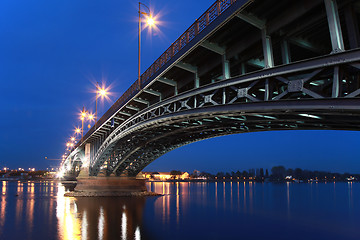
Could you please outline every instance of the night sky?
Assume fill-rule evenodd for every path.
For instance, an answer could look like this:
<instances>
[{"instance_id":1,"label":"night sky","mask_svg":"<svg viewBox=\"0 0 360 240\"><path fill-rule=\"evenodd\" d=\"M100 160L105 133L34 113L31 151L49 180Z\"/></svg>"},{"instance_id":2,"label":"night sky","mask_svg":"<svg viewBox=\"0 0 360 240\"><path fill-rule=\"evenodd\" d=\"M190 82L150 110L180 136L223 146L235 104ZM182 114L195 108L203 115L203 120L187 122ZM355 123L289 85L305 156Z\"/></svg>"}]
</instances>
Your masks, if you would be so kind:
<instances>
[{"instance_id":1,"label":"night sky","mask_svg":"<svg viewBox=\"0 0 360 240\"><path fill-rule=\"evenodd\" d=\"M112 87L110 100L101 102L98 115L101 116L137 78L137 0L128 0L1 0L0 5L0 105L0 167L23 168L33 167L44 169L51 166L57 166L59 161L45 160L45 156L51 159L59 159L65 151L65 144L72 135L74 128L81 125L78 114L83 107L95 111L95 83L100 82ZM283 165L287 167L360 173L359 155L360 133L347 131L285 131L280 132L247 133L216 138L192 144L175 150L161 157L147 167L148 171L168 171L175 169L186 171L200 170L209 172L245 170L251 168L270 168L275 165ZM142 41L142 72L148 67L212 4L214 0L187 0L175 1L153 0L143 2L153 8L160 21L159 30L150 34L144 29Z\"/></svg>"}]
</instances>

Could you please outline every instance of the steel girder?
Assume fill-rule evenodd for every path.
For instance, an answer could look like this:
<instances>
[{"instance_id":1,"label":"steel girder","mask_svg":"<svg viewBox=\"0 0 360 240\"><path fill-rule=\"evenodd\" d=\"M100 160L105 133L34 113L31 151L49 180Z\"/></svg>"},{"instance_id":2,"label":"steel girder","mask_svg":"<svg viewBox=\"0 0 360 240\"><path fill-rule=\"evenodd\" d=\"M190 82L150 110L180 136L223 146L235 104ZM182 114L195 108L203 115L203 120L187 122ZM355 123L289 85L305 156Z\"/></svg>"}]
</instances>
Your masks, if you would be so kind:
<instances>
[{"instance_id":1,"label":"steel girder","mask_svg":"<svg viewBox=\"0 0 360 240\"><path fill-rule=\"evenodd\" d=\"M206 85L172 97L152 105L142 110L125 121L108 135L101 143L94 156L94 160L91 164L90 175L96 175L105 161L109 173L134 175L156 158L173 149L192 142L217 136L244 132L289 129L339 129L358 130L359 99L357 97L360 93L360 50L352 50L264 70Z\"/></svg>"}]
</instances>

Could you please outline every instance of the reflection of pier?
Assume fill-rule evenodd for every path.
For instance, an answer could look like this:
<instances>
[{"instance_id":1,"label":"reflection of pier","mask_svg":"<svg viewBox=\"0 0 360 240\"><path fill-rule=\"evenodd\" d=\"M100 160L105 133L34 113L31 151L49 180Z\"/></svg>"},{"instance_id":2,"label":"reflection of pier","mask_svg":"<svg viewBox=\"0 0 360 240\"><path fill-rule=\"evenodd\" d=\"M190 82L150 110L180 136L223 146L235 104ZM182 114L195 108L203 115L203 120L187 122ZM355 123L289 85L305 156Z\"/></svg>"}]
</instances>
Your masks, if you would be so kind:
<instances>
[{"instance_id":1,"label":"reflection of pier","mask_svg":"<svg viewBox=\"0 0 360 240\"><path fill-rule=\"evenodd\" d=\"M88 198L84 197L76 198L68 198L64 197L64 188L59 187L57 206L57 214L59 225L59 235L64 239L141 239L142 235L142 228L141 230L143 210L145 202L145 198Z\"/></svg>"},{"instance_id":2,"label":"reflection of pier","mask_svg":"<svg viewBox=\"0 0 360 240\"><path fill-rule=\"evenodd\" d=\"M143 210L145 202L145 198L99 198L101 199L93 198L79 198L75 200L78 212L82 218L82 236L87 236L87 239L119 239L119 235L123 237L120 239L140 239L140 228L142 220Z\"/></svg>"}]
</instances>

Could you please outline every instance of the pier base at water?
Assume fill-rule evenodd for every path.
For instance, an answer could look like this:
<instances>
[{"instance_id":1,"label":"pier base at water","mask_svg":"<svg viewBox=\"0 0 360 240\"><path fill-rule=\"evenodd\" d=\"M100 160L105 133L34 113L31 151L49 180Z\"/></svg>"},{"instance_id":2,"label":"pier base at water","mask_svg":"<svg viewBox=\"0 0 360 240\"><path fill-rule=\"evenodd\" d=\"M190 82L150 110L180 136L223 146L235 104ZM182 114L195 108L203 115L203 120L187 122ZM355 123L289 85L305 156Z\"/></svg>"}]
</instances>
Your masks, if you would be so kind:
<instances>
[{"instance_id":1,"label":"pier base at water","mask_svg":"<svg viewBox=\"0 0 360 240\"><path fill-rule=\"evenodd\" d=\"M75 187L75 191L66 193L65 196L78 197L103 197L110 196L108 197L133 196L155 196L160 195L152 192L148 192L145 183L145 179L138 179L134 177L105 177L102 176L98 177L79 177L77 180L77 186Z\"/></svg>"}]
</instances>

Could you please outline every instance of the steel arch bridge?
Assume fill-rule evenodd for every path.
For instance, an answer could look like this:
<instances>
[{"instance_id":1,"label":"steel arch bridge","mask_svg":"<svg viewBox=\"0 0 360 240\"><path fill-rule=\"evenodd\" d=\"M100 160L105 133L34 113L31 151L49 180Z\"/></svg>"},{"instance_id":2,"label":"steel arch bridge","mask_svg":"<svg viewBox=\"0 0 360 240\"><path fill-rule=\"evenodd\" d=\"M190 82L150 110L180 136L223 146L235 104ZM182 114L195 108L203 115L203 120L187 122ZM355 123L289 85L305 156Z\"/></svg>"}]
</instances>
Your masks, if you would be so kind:
<instances>
[{"instance_id":1,"label":"steel arch bridge","mask_svg":"<svg viewBox=\"0 0 360 240\"><path fill-rule=\"evenodd\" d=\"M136 176L141 170L160 156L176 148L194 142L218 136L248 132L279 130L315 129L360 130L360 32L359 27L360 1L312 0L296 1L218 0L147 69L143 74L115 103L75 147L62 164L63 168L73 172L76 167L90 176L95 176L99 174Z\"/></svg>"}]
</instances>

